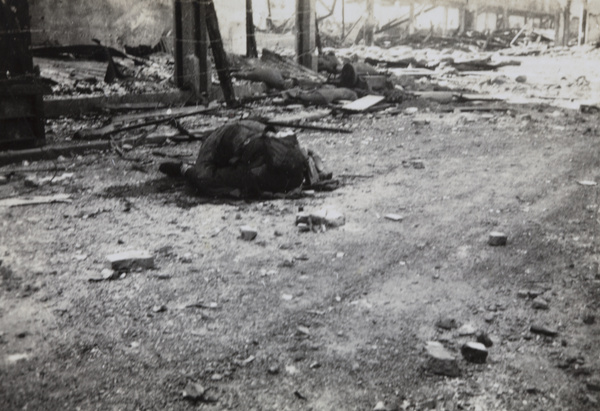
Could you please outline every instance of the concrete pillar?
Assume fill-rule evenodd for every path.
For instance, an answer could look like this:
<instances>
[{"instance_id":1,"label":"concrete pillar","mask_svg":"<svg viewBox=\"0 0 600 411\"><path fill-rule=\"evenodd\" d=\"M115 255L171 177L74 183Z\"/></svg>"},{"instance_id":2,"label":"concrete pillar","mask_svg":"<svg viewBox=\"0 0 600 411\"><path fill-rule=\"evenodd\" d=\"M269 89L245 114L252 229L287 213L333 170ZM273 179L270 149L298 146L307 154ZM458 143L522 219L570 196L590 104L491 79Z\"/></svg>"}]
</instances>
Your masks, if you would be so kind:
<instances>
[{"instance_id":1,"label":"concrete pillar","mask_svg":"<svg viewBox=\"0 0 600 411\"><path fill-rule=\"evenodd\" d=\"M315 71L317 70L316 41L316 27L315 10L316 0L296 0L296 51L298 63Z\"/></svg>"}]
</instances>

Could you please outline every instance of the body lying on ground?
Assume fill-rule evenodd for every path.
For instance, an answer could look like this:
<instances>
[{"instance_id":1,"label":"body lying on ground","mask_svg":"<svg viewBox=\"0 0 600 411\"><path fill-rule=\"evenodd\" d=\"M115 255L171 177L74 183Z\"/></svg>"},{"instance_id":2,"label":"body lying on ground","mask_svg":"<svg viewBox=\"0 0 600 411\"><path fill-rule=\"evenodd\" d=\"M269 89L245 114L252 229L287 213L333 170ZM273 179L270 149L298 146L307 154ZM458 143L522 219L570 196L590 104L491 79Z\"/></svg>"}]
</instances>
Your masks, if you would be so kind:
<instances>
[{"instance_id":1,"label":"body lying on ground","mask_svg":"<svg viewBox=\"0 0 600 411\"><path fill-rule=\"evenodd\" d=\"M307 177L309 182L319 181L319 172L315 166L314 155L300 148L297 138L294 134L283 137L274 137L274 128L258 121L250 120L242 120L229 123L218 129L209 136L201 147L195 165L168 162L161 164L159 170L172 177L182 176L202 194L213 195L232 195L244 197L255 197L267 193L289 193L300 188ZM321 179L332 175L325 175L321 168ZM322 164L318 158L317 164Z\"/></svg>"}]
</instances>

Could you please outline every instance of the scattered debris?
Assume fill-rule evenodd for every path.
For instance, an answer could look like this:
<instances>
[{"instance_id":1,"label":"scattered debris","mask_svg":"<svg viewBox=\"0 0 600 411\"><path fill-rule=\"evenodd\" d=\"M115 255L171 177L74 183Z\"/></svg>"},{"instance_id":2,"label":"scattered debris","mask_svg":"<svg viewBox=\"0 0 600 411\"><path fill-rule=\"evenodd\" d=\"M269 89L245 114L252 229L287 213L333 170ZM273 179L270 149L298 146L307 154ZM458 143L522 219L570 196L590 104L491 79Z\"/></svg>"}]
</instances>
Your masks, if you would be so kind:
<instances>
[{"instance_id":1,"label":"scattered debris","mask_svg":"<svg viewBox=\"0 0 600 411\"><path fill-rule=\"evenodd\" d=\"M327 207L311 213L301 212L297 214L295 224L299 227L301 231L315 231L320 227L322 231L326 227L333 227L331 228L339 227L345 224L345 217L342 213L331 207Z\"/></svg>"},{"instance_id":2,"label":"scattered debris","mask_svg":"<svg viewBox=\"0 0 600 411\"><path fill-rule=\"evenodd\" d=\"M27 360L30 358L30 354L24 353L17 353L19 354L15 354L7 355L5 358L5 362L8 364L15 364L19 362Z\"/></svg>"},{"instance_id":3,"label":"scattered debris","mask_svg":"<svg viewBox=\"0 0 600 411\"><path fill-rule=\"evenodd\" d=\"M246 241L250 241L254 240L257 236L257 232L258 233L256 229L250 226L241 226L240 229L241 239Z\"/></svg>"},{"instance_id":4,"label":"scattered debris","mask_svg":"<svg viewBox=\"0 0 600 411\"><path fill-rule=\"evenodd\" d=\"M507 243L507 235L501 232L490 232L488 240L488 244L491 246L505 246Z\"/></svg>"},{"instance_id":5,"label":"scattered debris","mask_svg":"<svg viewBox=\"0 0 600 411\"><path fill-rule=\"evenodd\" d=\"M479 332L478 332L476 337L476 341L482 344L486 347L488 348L493 346L493 342L492 340L486 332L481 331Z\"/></svg>"},{"instance_id":6,"label":"scattered debris","mask_svg":"<svg viewBox=\"0 0 600 411\"><path fill-rule=\"evenodd\" d=\"M597 184L597 182L590 180L582 180L577 182L579 183L577 184L584 186L596 186Z\"/></svg>"},{"instance_id":7,"label":"scattered debris","mask_svg":"<svg viewBox=\"0 0 600 411\"><path fill-rule=\"evenodd\" d=\"M549 305L548 302L544 299L540 297L537 297L533 300L532 305L533 309L547 310L549 309Z\"/></svg>"},{"instance_id":8,"label":"scattered debris","mask_svg":"<svg viewBox=\"0 0 600 411\"><path fill-rule=\"evenodd\" d=\"M297 329L298 333L302 335L309 336L311 335L309 328L304 326L298 326Z\"/></svg>"},{"instance_id":9,"label":"scattered debris","mask_svg":"<svg viewBox=\"0 0 600 411\"><path fill-rule=\"evenodd\" d=\"M194 402L197 401L202 401L205 394L207 390L203 386L198 383L193 382L189 381L182 393L183 398Z\"/></svg>"},{"instance_id":10,"label":"scattered debris","mask_svg":"<svg viewBox=\"0 0 600 411\"><path fill-rule=\"evenodd\" d=\"M116 271L112 269L104 268L106 269L103 269L99 277L90 277L87 281L94 282L109 281L121 279L122 275L119 271Z\"/></svg>"},{"instance_id":11,"label":"scattered debris","mask_svg":"<svg viewBox=\"0 0 600 411\"><path fill-rule=\"evenodd\" d=\"M458 328L458 326L457 321L453 318L442 318L444 319L440 319L435 323L436 327L446 330L450 330Z\"/></svg>"},{"instance_id":12,"label":"scattered debris","mask_svg":"<svg viewBox=\"0 0 600 411\"><path fill-rule=\"evenodd\" d=\"M376 105L386 98L383 96L368 95L357 100L351 103L345 104L347 105L342 106L342 110L352 112L361 112L369 109Z\"/></svg>"},{"instance_id":13,"label":"scattered debris","mask_svg":"<svg viewBox=\"0 0 600 411\"><path fill-rule=\"evenodd\" d=\"M294 395L298 398L305 401L307 400L307 397L300 392L301 391L296 390L295 392L294 390Z\"/></svg>"},{"instance_id":14,"label":"scattered debris","mask_svg":"<svg viewBox=\"0 0 600 411\"><path fill-rule=\"evenodd\" d=\"M543 335L551 337L558 335L558 331L555 330L544 326L538 325L531 325L530 330L532 333L537 334Z\"/></svg>"},{"instance_id":15,"label":"scattered debris","mask_svg":"<svg viewBox=\"0 0 600 411\"><path fill-rule=\"evenodd\" d=\"M249 364L255 360L256 359L255 356L252 355L247 358L243 360L234 360L233 362L238 365L241 366L245 366Z\"/></svg>"},{"instance_id":16,"label":"scattered debris","mask_svg":"<svg viewBox=\"0 0 600 411\"><path fill-rule=\"evenodd\" d=\"M55 194L57 195L45 196L33 196L29 197L7 198L0 200L0 207L11 207L31 205L35 205L57 203L69 203L72 201L70 195L66 194Z\"/></svg>"},{"instance_id":17,"label":"scattered debris","mask_svg":"<svg viewBox=\"0 0 600 411\"><path fill-rule=\"evenodd\" d=\"M129 271L135 268L149 269L154 268L154 258L150 252L145 250L132 250L113 254L111 254L106 257L113 270L121 272L124 271Z\"/></svg>"},{"instance_id":18,"label":"scattered debris","mask_svg":"<svg viewBox=\"0 0 600 411\"><path fill-rule=\"evenodd\" d=\"M166 305L155 305L152 309L152 310L154 313L158 313L167 311L167 309Z\"/></svg>"},{"instance_id":19,"label":"scattered debris","mask_svg":"<svg viewBox=\"0 0 600 411\"><path fill-rule=\"evenodd\" d=\"M477 331L477 330L473 325L469 324L465 324L458 328L457 333L460 336L469 336L474 335Z\"/></svg>"},{"instance_id":20,"label":"scattered debris","mask_svg":"<svg viewBox=\"0 0 600 411\"><path fill-rule=\"evenodd\" d=\"M463 356L467 361L475 363L485 363L488 355L488 351L485 345L481 343L477 342L468 342L461 347L461 352Z\"/></svg>"},{"instance_id":21,"label":"scattered debris","mask_svg":"<svg viewBox=\"0 0 600 411\"><path fill-rule=\"evenodd\" d=\"M460 375L460 369L456 359L440 342L434 341L428 341L425 347L429 357L427 364L429 370L435 374L451 377L456 377Z\"/></svg>"}]
</instances>

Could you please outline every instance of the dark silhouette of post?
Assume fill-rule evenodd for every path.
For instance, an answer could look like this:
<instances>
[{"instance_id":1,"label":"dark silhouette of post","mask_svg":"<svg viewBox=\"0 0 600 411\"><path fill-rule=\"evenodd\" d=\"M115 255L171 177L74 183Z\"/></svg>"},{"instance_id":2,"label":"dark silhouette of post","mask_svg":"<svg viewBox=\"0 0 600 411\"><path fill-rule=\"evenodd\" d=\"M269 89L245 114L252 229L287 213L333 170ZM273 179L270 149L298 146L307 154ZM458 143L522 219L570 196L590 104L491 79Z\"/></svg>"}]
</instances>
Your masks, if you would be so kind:
<instances>
[{"instance_id":1,"label":"dark silhouette of post","mask_svg":"<svg viewBox=\"0 0 600 411\"><path fill-rule=\"evenodd\" d=\"M317 58L315 54L316 42L315 0L296 0L296 50L298 63L315 71L317 70Z\"/></svg>"},{"instance_id":2,"label":"dark silhouette of post","mask_svg":"<svg viewBox=\"0 0 600 411\"><path fill-rule=\"evenodd\" d=\"M217 16L213 0L206 0L206 26L217 73L223 94L226 102L229 107L234 107L238 105L232 83L229 66L226 53L223 44L219 28Z\"/></svg>"},{"instance_id":3,"label":"dark silhouette of post","mask_svg":"<svg viewBox=\"0 0 600 411\"><path fill-rule=\"evenodd\" d=\"M252 0L246 0L246 56L250 58L254 58L258 57L257 46L255 34L255 29L253 19L253 13Z\"/></svg>"}]
</instances>

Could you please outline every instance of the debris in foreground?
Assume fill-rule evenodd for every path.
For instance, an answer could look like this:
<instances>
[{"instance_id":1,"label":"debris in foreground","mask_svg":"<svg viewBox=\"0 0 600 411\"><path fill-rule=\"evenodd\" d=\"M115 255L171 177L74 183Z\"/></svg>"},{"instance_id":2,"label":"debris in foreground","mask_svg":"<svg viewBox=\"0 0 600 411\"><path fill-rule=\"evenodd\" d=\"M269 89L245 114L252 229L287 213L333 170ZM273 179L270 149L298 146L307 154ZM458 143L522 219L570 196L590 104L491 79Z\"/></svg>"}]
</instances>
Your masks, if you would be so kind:
<instances>
[{"instance_id":1,"label":"debris in foreground","mask_svg":"<svg viewBox=\"0 0 600 411\"><path fill-rule=\"evenodd\" d=\"M537 334L543 335L551 337L558 335L558 331L555 330L544 326L533 324L535 325L531 325L530 330L532 333Z\"/></svg>"},{"instance_id":2,"label":"debris in foreground","mask_svg":"<svg viewBox=\"0 0 600 411\"><path fill-rule=\"evenodd\" d=\"M491 246L505 246L507 243L507 235L501 232L490 232L488 240L488 244Z\"/></svg>"},{"instance_id":3,"label":"debris in foreground","mask_svg":"<svg viewBox=\"0 0 600 411\"><path fill-rule=\"evenodd\" d=\"M345 217L342 213L335 209L330 207L326 207L311 213L301 212L297 214L295 223L302 231L314 231L318 228L325 229L323 228L329 227L334 228L339 227L345 224ZM302 230L305 226L309 228L306 230Z\"/></svg>"},{"instance_id":4,"label":"debris in foreground","mask_svg":"<svg viewBox=\"0 0 600 411\"><path fill-rule=\"evenodd\" d=\"M207 390L203 386L198 383L188 382L188 383L182 393L183 398L189 400L194 401L198 401L202 400Z\"/></svg>"},{"instance_id":5,"label":"debris in foreground","mask_svg":"<svg viewBox=\"0 0 600 411\"><path fill-rule=\"evenodd\" d=\"M145 250L132 250L108 255L107 259L110 264L112 269L116 271L128 271L135 268L143 268L150 269L154 267L154 258L151 253Z\"/></svg>"},{"instance_id":6,"label":"debris in foreground","mask_svg":"<svg viewBox=\"0 0 600 411\"><path fill-rule=\"evenodd\" d=\"M485 345L481 343L477 342L468 342L461 347L461 352L464 358L468 361L474 363L485 363L488 356L488 351Z\"/></svg>"},{"instance_id":7,"label":"debris in foreground","mask_svg":"<svg viewBox=\"0 0 600 411\"><path fill-rule=\"evenodd\" d=\"M460 369L456 359L440 342L434 341L428 341L425 348L429 357L427 365L429 370L433 373L438 375L442 375L450 377L456 377L460 375Z\"/></svg>"},{"instance_id":8,"label":"debris in foreground","mask_svg":"<svg viewBox=\"0 0 600 411\"><path fill-rule=\"evenodd\" d=\"M249 226L241 226L240 229L241 239L246 241L250 241L254 240L257 236L258 231L254 228Z\"/></svg>"}]
</instances>

